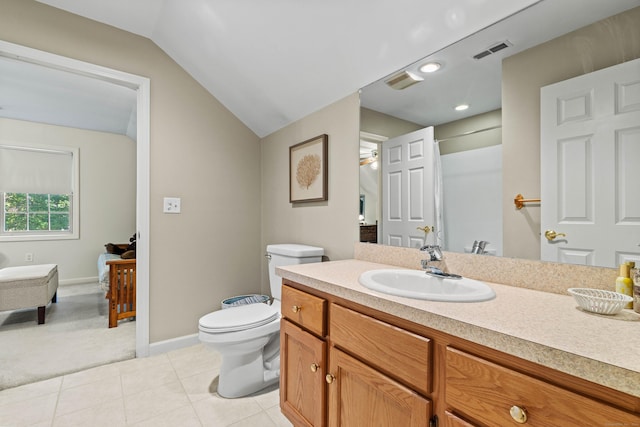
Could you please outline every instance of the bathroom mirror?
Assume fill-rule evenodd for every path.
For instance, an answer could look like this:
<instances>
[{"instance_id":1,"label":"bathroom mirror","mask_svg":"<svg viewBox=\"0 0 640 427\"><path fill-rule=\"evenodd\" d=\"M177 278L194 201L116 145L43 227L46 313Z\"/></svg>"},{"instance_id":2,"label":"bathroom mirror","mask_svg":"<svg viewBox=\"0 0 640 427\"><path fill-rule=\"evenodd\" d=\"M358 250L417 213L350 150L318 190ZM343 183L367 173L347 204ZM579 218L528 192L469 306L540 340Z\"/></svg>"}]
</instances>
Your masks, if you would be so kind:
<instances>
[{"instance_id":1,"label":"bathroom mirror","mask_svg":"<svg viewBox=\"0 0 640 427\"><path fill-rule=\"evenodd\" d=\"M540 198L540 87L631 60L640 57L640 34L636 24L640 19L640 0L605 2L596 0L543 0L526 9L399 70L419 76L422 80L401 90L393 89L386 83L395 73L361 89L361 178L360 193L367 196L366 225L380 221L381 198L378 174L372 171L373 153L378 154L381 141L432 125L442 153L445 200L445 227L462 230L464 238L447 251L467 252L476 240L488 240L491 253L515 258L540 259L540 246L546 242L540 231L540 203L528 203L521 209L515 208L514 199L520 193L526 199ZM547 80L523 89L527 75L544 75ZM440 68L432 73L421 72L418 67L431 62L439 64ZM484 180L490 174L493 181L480 189L466 186ZM462 157L458 164L450 166L445 159ZM453 108L460 104L470 105L467 110L457 111ZM446 174L449 166L453 168L448 184ZM491 237L482 233L490 229ZM477 172L469 171L479 165Z\"/></svg>"}]
</instances>

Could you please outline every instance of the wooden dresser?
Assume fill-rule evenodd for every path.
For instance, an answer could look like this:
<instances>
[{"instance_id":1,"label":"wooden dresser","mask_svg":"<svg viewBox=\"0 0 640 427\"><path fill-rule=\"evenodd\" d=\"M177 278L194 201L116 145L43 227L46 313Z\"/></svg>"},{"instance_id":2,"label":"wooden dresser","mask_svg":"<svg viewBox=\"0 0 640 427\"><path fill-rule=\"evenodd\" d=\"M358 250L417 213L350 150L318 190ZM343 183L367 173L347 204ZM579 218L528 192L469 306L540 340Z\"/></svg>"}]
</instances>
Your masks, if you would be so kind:
<instances>
[{"instance_id":1,"label":"wooden dresser","mask_svg":"<svg viewBox=\"0 0 640 427\"><path fill-rule=\"evenodd\" d=\"M377 225L360 225L360 242L377 243Z\"/></svg>"}]
</instances>

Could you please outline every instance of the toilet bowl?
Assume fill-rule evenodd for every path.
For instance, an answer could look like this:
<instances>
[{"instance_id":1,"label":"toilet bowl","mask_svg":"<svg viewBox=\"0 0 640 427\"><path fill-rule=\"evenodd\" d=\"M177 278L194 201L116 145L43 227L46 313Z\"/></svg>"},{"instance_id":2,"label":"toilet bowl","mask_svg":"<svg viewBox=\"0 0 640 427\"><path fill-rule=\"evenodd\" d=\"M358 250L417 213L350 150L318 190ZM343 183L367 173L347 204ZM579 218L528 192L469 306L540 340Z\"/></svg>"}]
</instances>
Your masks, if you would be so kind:
<instances>
[{"instance_id":1,"label":"toilet bowl","mask_svg":"<svg viewBox=\"0 0 640 427\"><path fill-rule=\"evenodd\" d=\"M259 303L238 306L216 311L201 317L199 321L199 340L219 352L223 358L218 381L218 394L223 397L232 398L246 396L278 382L280 374L280 364L279 349L281 280L275 273L275 267L280 266L316 262L320 262L324 251L317 247L293 244L267 245L267 253L271 292L274 299L271 305Z\"/></svg>"}]
</instances>

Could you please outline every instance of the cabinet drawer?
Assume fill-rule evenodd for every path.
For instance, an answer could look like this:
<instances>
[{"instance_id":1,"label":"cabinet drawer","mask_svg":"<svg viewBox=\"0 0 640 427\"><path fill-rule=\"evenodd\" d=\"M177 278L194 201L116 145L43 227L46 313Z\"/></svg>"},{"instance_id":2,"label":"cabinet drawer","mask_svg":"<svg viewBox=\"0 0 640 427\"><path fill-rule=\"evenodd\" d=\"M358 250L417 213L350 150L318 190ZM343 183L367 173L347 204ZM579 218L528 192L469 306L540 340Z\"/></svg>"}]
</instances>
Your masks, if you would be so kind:
<instances>
[{"instance_id":1,"label":"cabinet drawer","mask_svg":"<svg viewBox=\"0 0 640 427\"><path fill-rule=\"evenodd\" d=\"M465 417L490 426L517 425L510 413L513 407L523 408L527 418L526 426L571 426L582 427L588 425L640 425L640 417L617 409L553 385L453 348L448 347L446 352L445 397L447 406Z\"/></svg>"},{"instance_id":2,"label":"cabinet drawer","mask_svg":"<svg viewBox=\"0 0 640 427\"><path fill-rule=\"evenodd\" d=\"M282 290L282 294L281 309L282 315L302 327L320 336L326 336L326 323L325 318L326 304L326 300L288 286L283 285Z\"/></svg>"},{"instance_id":3,"label":"cabinet drawer","mask_svg":"<svg viewBox=\"0 0 640 427\"><path fill-rule=\"evenodd\" d=\"M394 326L332 303L330 310L330 335L333 343L376 368L420 392L427 394L431 392L431 340Z\"/></svg>"}]
</instances>

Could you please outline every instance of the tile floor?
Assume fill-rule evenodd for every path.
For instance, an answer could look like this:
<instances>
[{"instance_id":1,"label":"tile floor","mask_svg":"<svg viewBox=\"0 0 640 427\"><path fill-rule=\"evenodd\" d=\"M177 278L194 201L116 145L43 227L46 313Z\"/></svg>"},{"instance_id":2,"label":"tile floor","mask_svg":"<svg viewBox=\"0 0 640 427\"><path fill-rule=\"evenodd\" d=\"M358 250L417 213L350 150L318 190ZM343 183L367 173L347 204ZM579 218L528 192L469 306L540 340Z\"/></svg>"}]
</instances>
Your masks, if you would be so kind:
<instances>
[{"instance_id":1,"label":"tile floor","mask_svg":"<svg viewBox=\"0 0 640 427\"><path fill-rule=\"evenodd\" d=\"M216 392L217 377L221 360L219 355L201 344L152 357L123 361L19 387L0 391L0 427L28 426L32 427L89 426L94 427L105 426L114 427L123 426L186 427L193 426L238 427L247 426L276 427L293 425L280 413L278 388L273 387L245 398L233 399L222 399Z\"/></svg>"}]
</instances>

